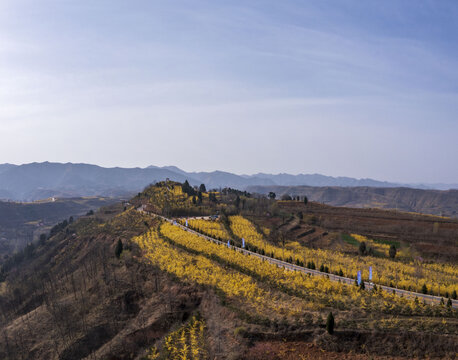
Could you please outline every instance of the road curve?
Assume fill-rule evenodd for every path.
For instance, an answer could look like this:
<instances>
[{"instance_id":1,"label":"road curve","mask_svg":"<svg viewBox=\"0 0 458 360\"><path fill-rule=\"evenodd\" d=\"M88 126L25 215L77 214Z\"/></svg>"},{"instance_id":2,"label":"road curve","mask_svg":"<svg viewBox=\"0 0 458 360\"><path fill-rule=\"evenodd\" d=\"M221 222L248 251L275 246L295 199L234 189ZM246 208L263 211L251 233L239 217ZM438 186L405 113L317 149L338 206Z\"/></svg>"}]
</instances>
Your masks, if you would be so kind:
<instances>
[{"instance_id":1,"label":"road curve","mask_svg":"<svg viewBox=\"0 0 458 360\"><path fill-rule=\"evenodd\" d=\"M276 259L263 255L238 247L232 245L229 247L239 252L248 255L255 256L263 260L292 271L300 271L300 272L317 276L326 276L331 280L352 285L355 283L355 279L345 277L327 273L316 270L310 269ZM440 303L442 297L419 293L376 284L377 286L388 292L393 292L398 295L422 299L430 303ZM145 210L145 206L141 205L137 210L151 215L155 217L158 217L179 227L184 230L194 234L214 243L226 246L228 244L198 232L178 223L174 220ZM366 289L372 289L373 284L365 281L364 283ZM458 308L458 300L452 300L452 308Z\"/></svg>"}]
</instances>

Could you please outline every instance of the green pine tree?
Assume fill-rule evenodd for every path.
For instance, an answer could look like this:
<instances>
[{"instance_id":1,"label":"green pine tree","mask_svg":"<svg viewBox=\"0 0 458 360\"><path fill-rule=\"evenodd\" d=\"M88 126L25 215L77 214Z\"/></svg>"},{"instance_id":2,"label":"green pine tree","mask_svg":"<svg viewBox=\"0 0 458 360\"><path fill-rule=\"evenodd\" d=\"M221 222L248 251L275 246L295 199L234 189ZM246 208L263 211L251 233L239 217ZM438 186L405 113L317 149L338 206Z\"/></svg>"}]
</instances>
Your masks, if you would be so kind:
<instances>
[{"instance_id":1,"label":"green pine tree","mask_svg":"<svg viewBox=\"0 0 458 360\"><path fill-rule=\"evenodd\" d=\"M397 251L397 250L394 244L392 244L389 250L389 254L390 258L395 258Z\"/></svg>"},{"instance_id":2,"label":"green pine tree","mask_svg":"<svg viewBox=\"0 0 458 360\"><path fill-rule=\"evenodd\" d=\"M119 239L116 245L115 250L115 254L117 258L119 258L123 250L123 244L121 240Z\"/></svg>"},{"instance_id":3,"label":"green pine tree","mask_svg":"<svg viewBox=\"0 0 458 360\"><path fill-rule=\"evenodd\" d=\"M421 291L423 294L427 294L428 290L426 284L423 284Z\"/></svg>"},{"instance_id":4,"label":"green pine tree","mask_svg":"<svg viewBox=\"0 0 458 360\"><path fill-rule=\"evenodd\" d=\"M329 334L332 335L334 332L335 321L332 312L330 312L327 318L326 325L326 329Z\"/></svg>"}]
</instances>

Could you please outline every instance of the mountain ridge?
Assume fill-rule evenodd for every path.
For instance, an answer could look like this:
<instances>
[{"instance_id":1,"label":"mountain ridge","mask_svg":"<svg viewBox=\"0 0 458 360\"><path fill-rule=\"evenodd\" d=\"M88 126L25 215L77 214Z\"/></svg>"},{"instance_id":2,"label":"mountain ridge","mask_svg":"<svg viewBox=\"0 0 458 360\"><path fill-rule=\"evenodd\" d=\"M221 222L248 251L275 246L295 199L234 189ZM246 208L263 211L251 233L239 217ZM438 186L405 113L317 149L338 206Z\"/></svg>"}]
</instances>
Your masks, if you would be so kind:
<instances>
[{"instance_id":1,"label":"mountain ridge","mask_svg":"<svg viewBox=\"0 0 458 360\"><path fill-rule=\"evenodd\" d=\"M250 186L328 186L351 187L363 186L388 188L399 187L446 190L453 188L458 188L458 184L402 184L376 180L367 178L361 179L346 177L335 177L318 174L299 174L295 175L286 173L274 174L261 173L249 175L241 175L218 170L210 172L187 172L175 166L166 166L160 167L152 165L145 168L102 167L97 165L78 163L33 162L28 164L17 165L11 164L0 164L0 199L19 201L32 201L53 196L69 197L82 196L120 196L130 193L140 191L149 184L167 179L182 182L188 180L190 184L198 186L203 183L209 188L231 187L243 190Z\"/></svg>"}]
</instances>

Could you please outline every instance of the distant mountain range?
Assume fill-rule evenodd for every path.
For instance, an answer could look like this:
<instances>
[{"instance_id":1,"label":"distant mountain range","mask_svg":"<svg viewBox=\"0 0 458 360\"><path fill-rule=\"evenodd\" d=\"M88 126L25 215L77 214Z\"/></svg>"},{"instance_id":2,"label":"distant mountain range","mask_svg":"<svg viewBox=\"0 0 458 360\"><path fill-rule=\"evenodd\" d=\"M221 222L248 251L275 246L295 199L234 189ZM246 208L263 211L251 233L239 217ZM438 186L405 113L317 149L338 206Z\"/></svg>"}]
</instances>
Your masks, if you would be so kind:
<instances>
[{"instance_id":1,"label":"distant mountain range","mask_svg":"<svg viewBox=\"0 0 458 360\"><path fill-rule=\"evenodd\" d=\"M458 184L399 184L369 179L358 179L346 177L334 177L317 174L301 174L297 175L285 174L268 174L260 173L252 175L237 175L232 173L219 171L209 172L186 172L174 166L138 168L106 168L90 164L56 163L44 162L20 165L0 164L0 199L19 201L30 201L52 197L105 196L121 196L140 191L149 184L168 178L172 180L183 182L187 180L193 185L199 185L203 183L209 188L230 187L240 189L258 185L269 186L292 186L305 185L309 186L372 187L381 187L385 188L401 186L415 188L444 190L458 188Z\"/></svg>"},{"instance_id":2,"label":"distant mountain range","mask_svg":"<svg viewBox=\"0 0 458 360\"><path fill-rule=\"evenodd\" d=\"M452 217L458 217L458 190L434 190L416 189L404 187L335 187L327 186L323 187L301 186L251 186L246 189L251 192L262 194L267 194L273 191L279 199L283 195L287 194L291 196L306 196L309 200L335 206L340 206L362 208L373 208L396 209L401 211L414 212L436 215L440 215Z\"/></svg>"}]
</instances>

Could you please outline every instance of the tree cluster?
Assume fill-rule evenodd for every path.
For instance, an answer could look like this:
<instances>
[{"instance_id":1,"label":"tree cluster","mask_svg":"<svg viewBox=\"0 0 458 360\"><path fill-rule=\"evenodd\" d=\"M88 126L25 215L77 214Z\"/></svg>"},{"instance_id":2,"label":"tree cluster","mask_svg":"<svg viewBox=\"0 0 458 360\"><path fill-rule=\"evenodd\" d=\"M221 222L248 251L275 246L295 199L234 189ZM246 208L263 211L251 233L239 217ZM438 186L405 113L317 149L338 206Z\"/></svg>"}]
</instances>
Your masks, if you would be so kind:
<instances>
[{"instance_id":1,"label":"tree cluster","mask_svg":"<svg viewBox=\"0 0 458 360\"><path fill-rule=\"evenodd\" d=\"M251 195L250 193L246 191L242 191L228 187L221 189L221 193L224 195L228 195L233 194L239 196L251 197Z\"/></svg>"},{"instance_id":2,"label":"tree cluster","mask_svg":"<svg viewBox=\"0 0 458 360\"><path fill-rule=\"evenodd\" d=\"M186 181L181 185L183 193L187 194L188 196L192 196L197 195L197 191L189 184L188 180L184 180Z\"/></svg>"},{"instance_id":3,"label":"tree cluster","mask_svg":"<svg viewBox=\"0 0 458 360\"><path fill-rule=\"evenodd\" d=\"M216 194L214 192L210 192L209 195L209 200L212 202L216 203L217 201Z\"/></svg>"},{"instance_id":4,"label":"tree cluster","mask_svg":"<svg viewBox=\"0 0 458 360\"><path fill-rule=\"evenodd\" d=\"M62 231L68 226L69 222L68 220L63 220L65 221L60 222L53 227L50 231L49 237L51 237ZM73 223L73 220L72 221Z\"/></svg>"},{"instance_id":5,"label":"tree cluster","mask_svg":"<svg viewBox=\"0 0 458 360\"><path fill-rule=\"evenodd\" d=\"M374 254L374 249L373 251L372 247L367 247L366 243L364 241L360 243L358 250L359 254L363 256L368 255L373 256Z\"/></svg>"}]
</instances>

